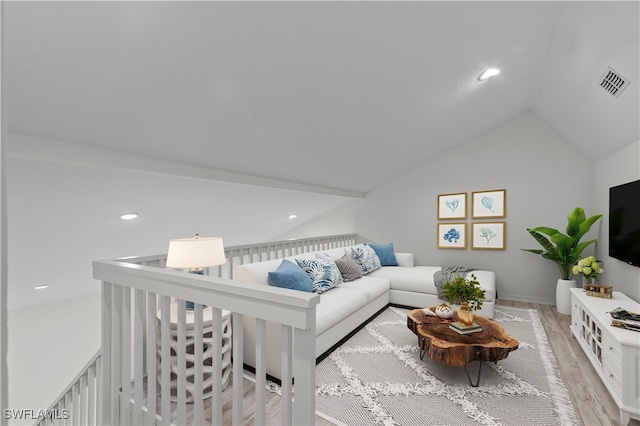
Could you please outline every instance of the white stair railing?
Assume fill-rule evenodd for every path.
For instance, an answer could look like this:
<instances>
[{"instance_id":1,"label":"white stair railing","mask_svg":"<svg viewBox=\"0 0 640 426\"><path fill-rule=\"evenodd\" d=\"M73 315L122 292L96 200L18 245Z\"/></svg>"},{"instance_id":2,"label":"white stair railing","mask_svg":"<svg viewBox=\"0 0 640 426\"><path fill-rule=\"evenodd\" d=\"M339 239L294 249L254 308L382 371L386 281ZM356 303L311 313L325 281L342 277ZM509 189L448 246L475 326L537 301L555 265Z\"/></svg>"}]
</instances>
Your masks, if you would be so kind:
<instances>
[{"instance_id":1,"label":"white stair railing","mask_svg":"<svg viewBox=\"0 0 640 426\"><path fill-rule=\"evenodd\" d=\"M41 419L35 424L39 426L61 424L97 425L100 417L98 399L98 392L101 386L101 351L99 350L81 370L50 407L42 413L38 413Z\"/></svg>"},{"instance_id":2,"label":"white stair railing","mask_svg":"<svg viewBox=\"0 0 640 426\"><path fill-rule=\"evenodd\" d=\"M222 413L222 373L214 366L222 364L223 311L231 311L231 324L242 324L244 314L257 318L256 330L263 330L257 344L255 424L266 424L266 321L282 324L284 338L283 354L282 424L313 424L315 420L315 306L320 301L316 295L259 285L232 282L235 265L285 257L307 252L348 246L356 243L356 234L342 235L230 247L225 250L227 261L225 265L208 269L206 277L163 268L167 255L136 257L94 262L94 277L102 281L102 348L95 358L52 406L67 413L68 418L45 420L44 424L222 424L224 414L226 423L243 424L243 366L241 362L233 362L231 384L232 401L232 413ZM213 353L211 365L202 367L202 359L210 355L203 352L200 330L209 326L213 331ZM240 325L233 329L232 348L234 360L243 360L243 331ZM184 332L193 326L195 342L187 342ZM212 386L204 390L205 378L215 370ZM292 400L291 379L296 376L296 399ZM186 311L186 300L197 302L194 311ZM184 392L187 380L195 382L189 393ZM205 402L208 390L212 395Z\"/></svg>"}]
</instances>

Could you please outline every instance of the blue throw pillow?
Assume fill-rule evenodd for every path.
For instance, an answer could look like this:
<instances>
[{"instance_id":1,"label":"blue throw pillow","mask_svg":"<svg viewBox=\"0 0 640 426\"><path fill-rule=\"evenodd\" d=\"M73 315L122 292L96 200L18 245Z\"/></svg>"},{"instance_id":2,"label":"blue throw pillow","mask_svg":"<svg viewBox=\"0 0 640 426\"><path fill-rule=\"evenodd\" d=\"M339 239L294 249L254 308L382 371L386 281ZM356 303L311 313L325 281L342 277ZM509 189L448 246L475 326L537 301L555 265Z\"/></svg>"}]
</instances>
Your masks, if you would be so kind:
<instances>
[{"instance_id":1,"label":"blue throw pillow","mask_svg":"<svg viewBox=\"0 0 640 426\"><path fill-rule=\"evenodd\" d=\"M285 288L309 292L313 291L313 284L311 279L307 273L299 266L288 260L283 260L282 262L276 271L268 273L267 281L270 286Z\"/></svg>"},{"instance_id":2,"label":"blue throw pillow","mask_svg":"<svg viewBox=\"0 0 640 426\"><path fill-rule=\"evenodd\" d=\"M389 243L387 244L366 244L373 249L380 260L382 266L397 266L399 265L394 252L393 243Z\"/></svg>"},{"instance_id":3,"label":"blue throw pillow","mask_svg":"<svg viewBox=\"0 0 640 426\"><path fill-rule=\"evenodd\" d=\"M312 281L313 285L313 292L320 294L334 287L343 282L340 272L336 264L330 258L306 259L296 259L296 261L301 268L306 272Z\"/></svg>"}]
</instances>

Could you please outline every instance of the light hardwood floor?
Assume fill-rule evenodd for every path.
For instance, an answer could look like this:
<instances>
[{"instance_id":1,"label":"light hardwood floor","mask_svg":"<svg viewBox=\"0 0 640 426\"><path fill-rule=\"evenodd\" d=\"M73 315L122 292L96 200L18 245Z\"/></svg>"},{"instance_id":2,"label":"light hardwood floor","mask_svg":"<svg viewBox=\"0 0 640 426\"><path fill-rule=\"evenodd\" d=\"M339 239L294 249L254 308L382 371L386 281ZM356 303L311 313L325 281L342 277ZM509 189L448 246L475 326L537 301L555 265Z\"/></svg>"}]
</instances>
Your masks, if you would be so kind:
<instances>
[{"instance_id":1,"label":"light hardwood floor","mask_svg":"<svg viewBox=\"0 0 640 426\"><path fill-rule=\"evenodd\" d=\"M504 300L499 300L498 305L509 306L528 309L537 309L556 358L561 375L570 395L581 424L585 426L620 426L619 410L576 340L569 332L570 316L556 313L556 306ZM268 392L269 400L267 418L267 423L276 425L280 424L279 396ZM253 418L250 401L254 399L252 383L246 381L245 392L245 411L245 424L253 424ZM334 424L322 418L316 416L316 425L325 426ZM640 421L631 419L630 426L640 426ZM229 424L230 419L225 418L225 424Z\"/></svg>"}]
</instances>

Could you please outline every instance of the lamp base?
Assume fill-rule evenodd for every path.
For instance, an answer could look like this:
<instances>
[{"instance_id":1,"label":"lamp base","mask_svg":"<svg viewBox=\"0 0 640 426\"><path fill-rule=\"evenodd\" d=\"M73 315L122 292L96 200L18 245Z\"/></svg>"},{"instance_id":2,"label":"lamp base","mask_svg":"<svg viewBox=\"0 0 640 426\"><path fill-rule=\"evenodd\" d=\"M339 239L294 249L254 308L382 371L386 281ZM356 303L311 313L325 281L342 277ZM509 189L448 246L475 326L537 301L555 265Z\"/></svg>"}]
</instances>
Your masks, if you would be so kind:
<instances>
[{"instance_id":1,"label":"lamp base","mask_svg":"<svg viewBox=\"0 0 640 426\"><path fill-rule=\"evenodd\" d=\"M204 268L190 268L189 273L201 275L204 275ZM190 301L186 301L186 309L189 310L194 310L194 302ZM207 307L207 305L203 305L203 309Z\"/></svg>"}]
</instances>

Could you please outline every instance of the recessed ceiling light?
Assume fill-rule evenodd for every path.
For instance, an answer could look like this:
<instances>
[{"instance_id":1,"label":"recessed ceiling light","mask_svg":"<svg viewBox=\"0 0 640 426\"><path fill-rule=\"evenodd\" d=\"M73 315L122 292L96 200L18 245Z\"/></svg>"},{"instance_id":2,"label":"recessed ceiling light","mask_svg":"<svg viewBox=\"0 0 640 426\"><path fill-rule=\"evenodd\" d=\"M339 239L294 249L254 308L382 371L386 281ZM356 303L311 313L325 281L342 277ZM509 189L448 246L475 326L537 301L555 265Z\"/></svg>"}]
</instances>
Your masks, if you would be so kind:
<instances>
[{"instance_id":1,"label":"recessed ceiling light","mask_svg":"<svg viewBox=\"0 0 640 426\"><path fill-rule=\"evenodd\" d=\"M500 73L500 70L496 68L489 68L481 74L478 78L479 81L485 80Z\"/></svg>"},{"instance_id":2,"label":"recessed ceiling light","mask_svg":"<svg viewBox=\"0 0 640 426\"><path fill-rule=\"evenodd\" d=\"M134 212L129 212L131 213L126 213L121 215L120 218L123 220L131 220L135 219L139 217L139 214Z\"/></svg>"},{"instance_id":3,"label":"recessed ceiling light","mask_svg":"<svg viewBox=\"0 0 640 426\"><path fill-rule=\"evenodd\" d=\"M36 290L40 290L45 289L49 287L49 285L40 285L33 288Z\"/></svg>"},{"instance_id":4,"label":"recessed ceiling light","mask_svg":"<svg viewBox=\"0 0 640 426\"><path fill-rule=\"evenodd\" d=\"M298 215L296 214L291 214L289 217L289 219L294 219L298 217Z\"/></svg>"}]
</instances>

